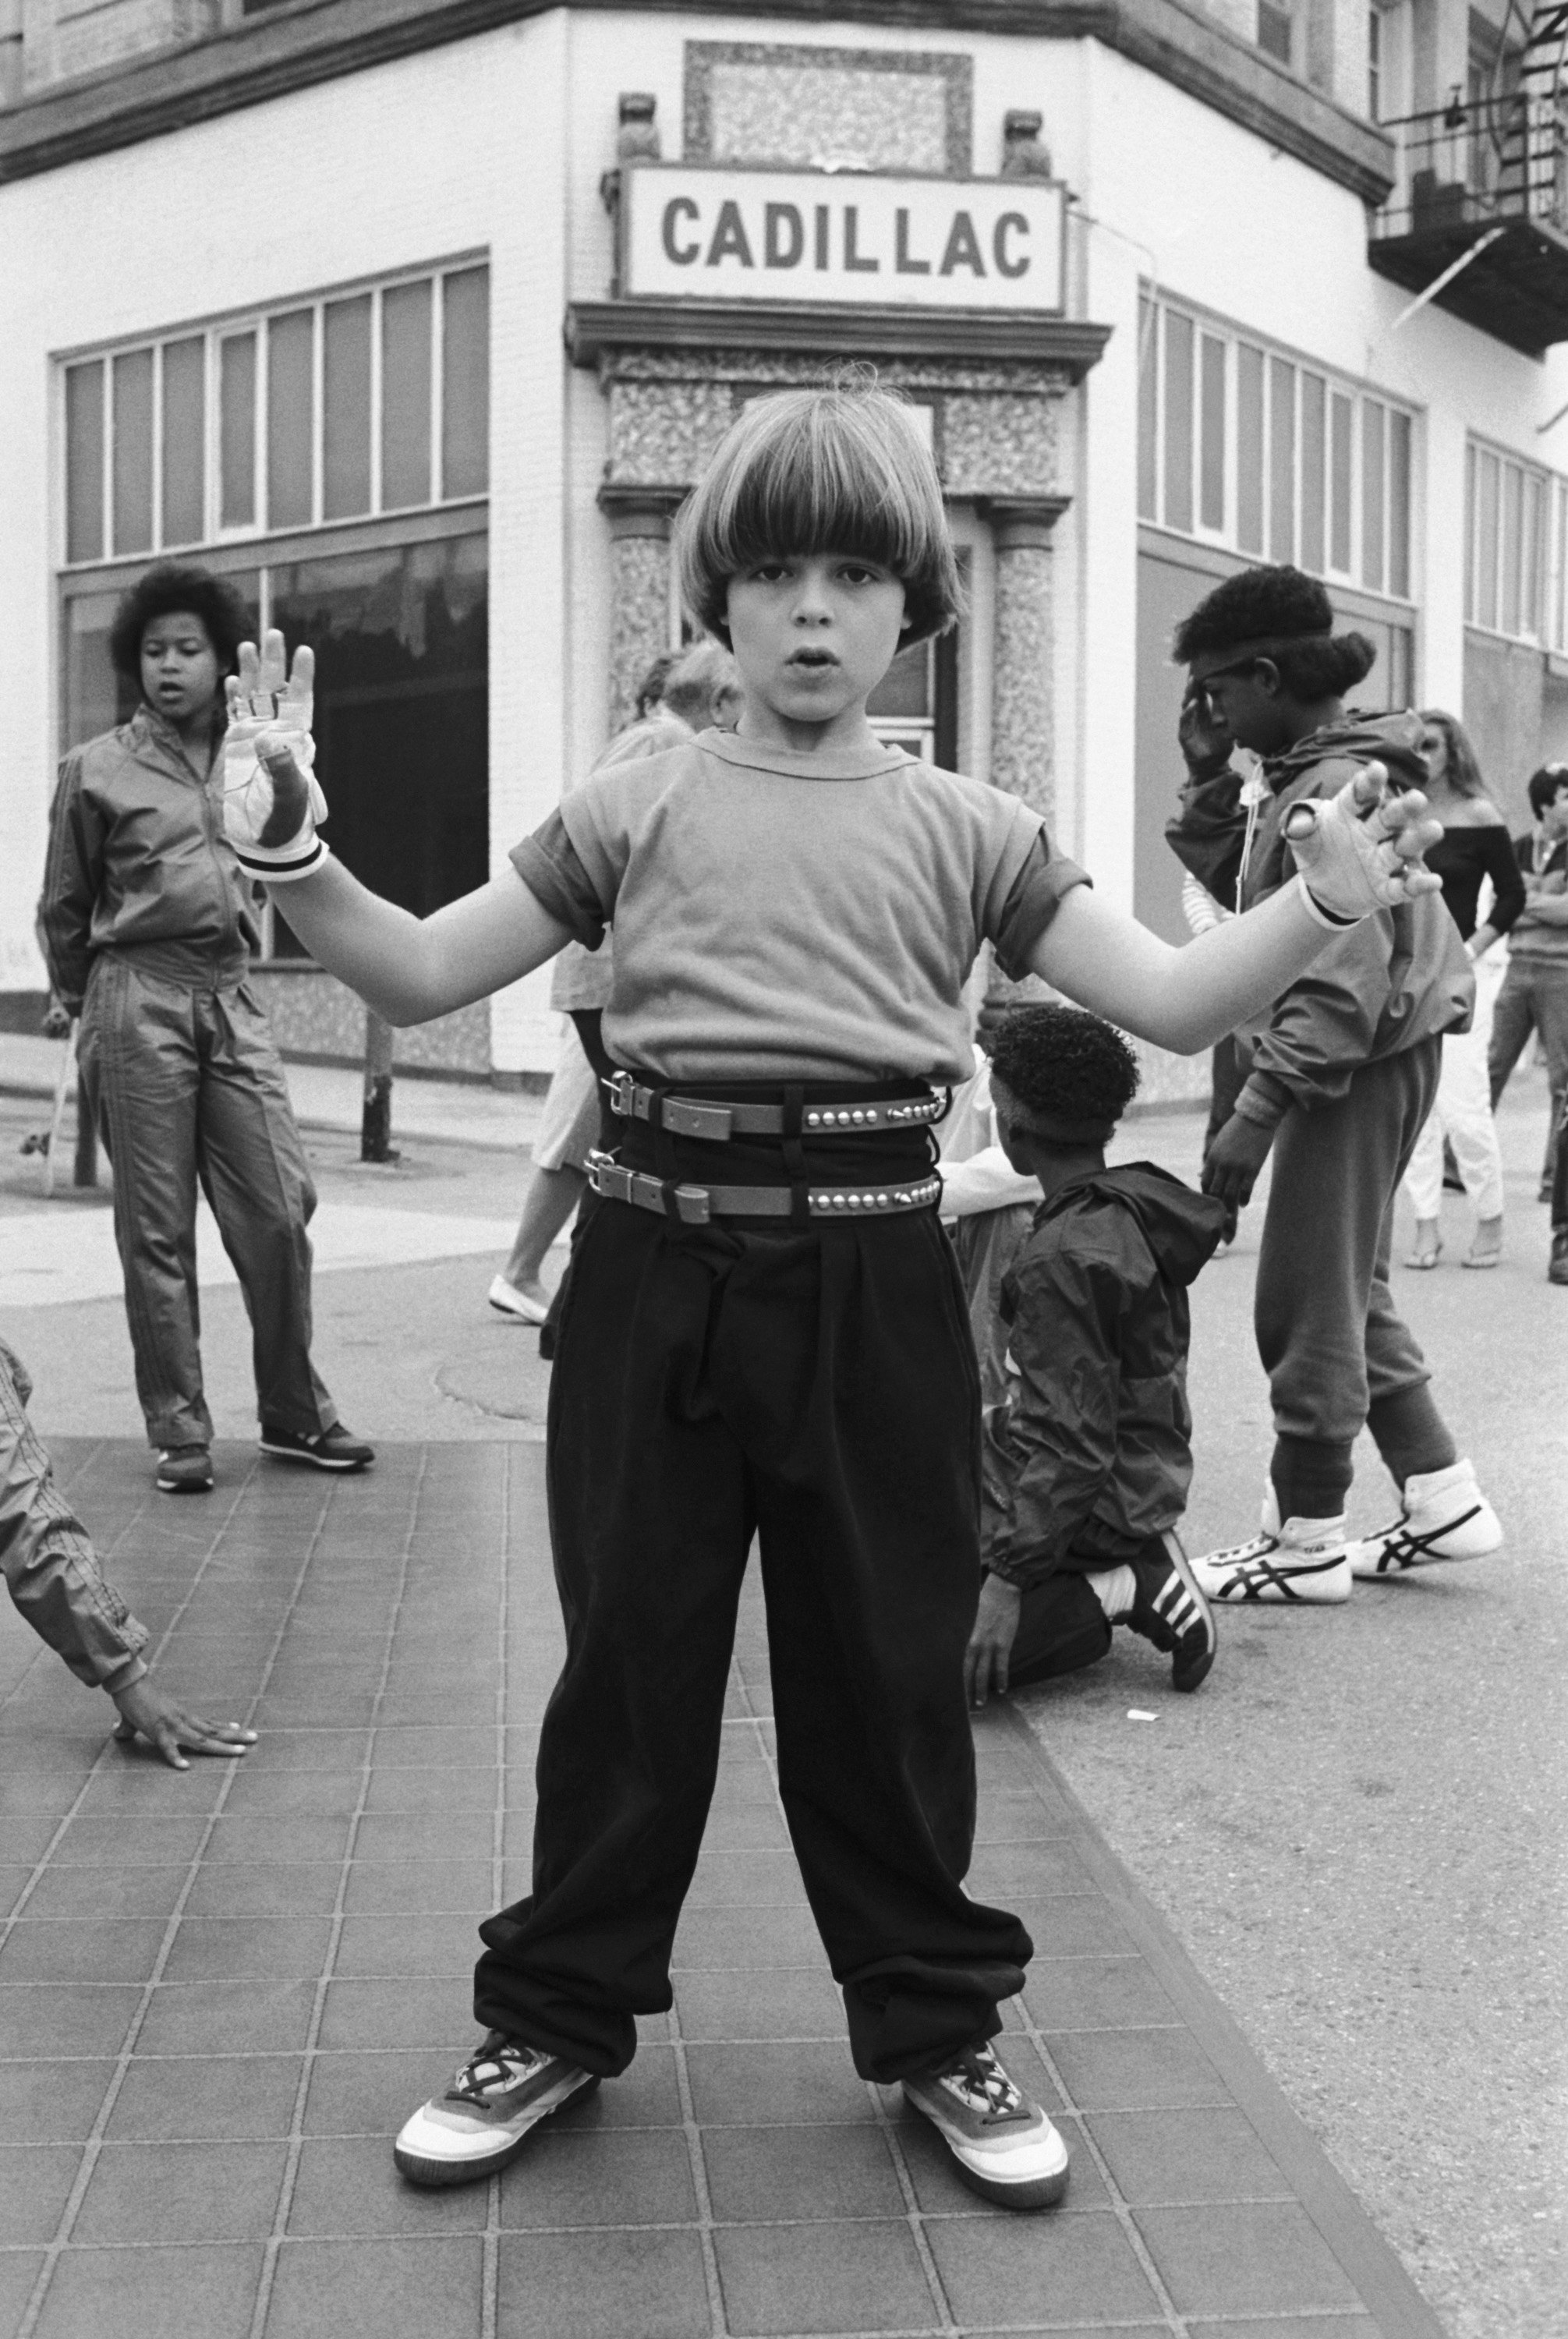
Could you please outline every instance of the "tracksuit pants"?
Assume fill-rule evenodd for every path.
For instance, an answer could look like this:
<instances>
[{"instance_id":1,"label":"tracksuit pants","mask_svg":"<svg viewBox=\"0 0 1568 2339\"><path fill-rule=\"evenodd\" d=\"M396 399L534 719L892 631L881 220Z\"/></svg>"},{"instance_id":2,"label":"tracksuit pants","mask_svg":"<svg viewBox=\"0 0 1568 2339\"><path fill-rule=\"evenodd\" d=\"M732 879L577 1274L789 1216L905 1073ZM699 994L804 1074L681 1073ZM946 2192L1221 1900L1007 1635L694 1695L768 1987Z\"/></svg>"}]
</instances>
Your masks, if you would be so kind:
<instances>
[{"instance_id":1,"label":"tracksuit pants","mask_svg":"<svg viewBox=\"0 0 1568 2339\"><path fill-rule=\"evenodd\" d=\"M1255 1327L1259 1357L1269 1380L1277 1434L1273 1475L1283 1516L1326 1517L1340 1509L1351 1481L1351 1446L1363 1426L1369 1427L1398 1484L1412 1471L1445 1466L1454 1453L1425 1389L1431 1377L1420 1347L1395 1308L1388 1276L1395 1193L1436 1092L1444 1042L1435 1036L1357 1070L1343 1100L1286 1113L1277 1134L1255 1295Z\"/></svg>"},{"instance_id":2,"label":"tracksuit pants","mask_svg":"<svg viewBox=\"0 0 1568 2339\"><path fill-rule=\"evenodd\" d=\"M235 971L221 967L204 982L192 963L198 954L168 949L101 955L94 966L83 1011L80 1057L84 1091L93 1098L113 1173L115 1235L123 1271L137 1389L153 1447L210 1443L213 1428L202 1391L196 1245L197 1186L206 1196L241 1286L251 1326L259 1416L265 1425L312 1436L334 1424L337 1411L311 1366L311 1247L306 1230L316 1199L279 1059L259 1002Z\"/></svg>"},{"instance_id":3,"label":"tracksuit pants","mask_svg":"<svg viewBox=\"0 0 1568 2339\"><path fill-rule=\"evenodd\" d=\"M979 1595L978 1383L962 1285L934 1209L866 1222L677 1224L615 1200L603 1202L577 1244L554 1368L547 1447L552 1539L568 1652L542 1726L531 1892L484 1924L474 2003L479 2022L610 2077L632 2059L636 2016L670 2007L670 1950L713 1792L739 1592L754 1534L766 1602L782 1801L811 1905L845 2000L855 2068L879 2082L934 2067L997 2031L997 2001L1019 1990L1032 1944L1018 1919L965 1898L975 1811L975 1770L962 1663ZM812 1149L812 1177L842 1185L927 1175L925 1143L903 1135ZM744 1146L669 1148L660 1176L735 1180ZM786 1183L775 1149L751 1147L753 1183ZM622 1160L653 1167L631 1130Z\"/></svg>"}]
</instances>

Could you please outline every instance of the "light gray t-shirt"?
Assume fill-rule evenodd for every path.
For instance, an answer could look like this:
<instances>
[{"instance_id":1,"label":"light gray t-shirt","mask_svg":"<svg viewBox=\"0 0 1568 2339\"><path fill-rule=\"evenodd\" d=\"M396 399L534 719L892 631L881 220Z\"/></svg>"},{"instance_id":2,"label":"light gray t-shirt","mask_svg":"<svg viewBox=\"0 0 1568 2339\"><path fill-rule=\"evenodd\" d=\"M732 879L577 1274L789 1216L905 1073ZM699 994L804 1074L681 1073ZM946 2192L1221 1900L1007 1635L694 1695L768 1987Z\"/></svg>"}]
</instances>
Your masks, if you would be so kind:
<instances>
[{"instance_id":1,"label":"light gray t-shirt","mask_svg":"<svg viewBox=\"0 0 1568 2339\"><path fill-rule=\"evenodd\" d=\"M1005 969L1018 967L1082 870L1050 851L1039 815L1008 794L918 762L898 748L802 755L712 729L665 753L600 771L569 794L548 823L510 856L531 892L589 948L613 919L616 979L602 1032L612 1058L661 1078L693 1082L926 1079L947 1083L968 1078L974 1062L961 989L982 940L991 939Z\"/></svg>"}]
</instances>

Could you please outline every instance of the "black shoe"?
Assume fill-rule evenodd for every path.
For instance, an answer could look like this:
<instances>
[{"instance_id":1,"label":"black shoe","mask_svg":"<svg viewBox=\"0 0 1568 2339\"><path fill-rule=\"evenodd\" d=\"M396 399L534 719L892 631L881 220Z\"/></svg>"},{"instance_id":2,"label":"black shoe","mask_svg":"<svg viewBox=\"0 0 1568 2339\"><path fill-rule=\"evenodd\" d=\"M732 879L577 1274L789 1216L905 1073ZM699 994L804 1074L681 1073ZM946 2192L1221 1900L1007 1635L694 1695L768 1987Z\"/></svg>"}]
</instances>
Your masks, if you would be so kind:
<instances>
[{"instance_id":1,"label":"black shoe","mask_svg":"<svg viewBox=\"0 0 1568 2339\"><path fill-rule=\"evenodd\" d=\"M1558 1285L1568 1285L1568 1227L1554 1229L1547 1274L1548 1282Z\"/></svg>"},{"instance_id":2,"label":"black shoe","mask_svg":"<svg viewBox=\"0 0 1568 2339\"><path fill-rule=\"evenodd\" d=\"M155 1478L157 1490L172 1494L190 1494L211 1491L213 1485L213 1472L210 1453L206 1446L192 1443L161 1449Z\"/></svg>"},{"instance_id":3,"label":"black shoe","mask_svg":"<svg viewBox=\"0 0 1568 2339\"><path fill-rule=\"evenodd\" d=\"M1174 1533L1161 1538L1162 1551L1135 1559L1130 1564L1137 1589L1133 1607L1120 1621L1173 1657L1172 1680L1177 1691L1193 1692L1208 1673L1217 1652L1217 1633L1211 1610Z\"/></svg>"},{"instance_id":4,"label":"black shoe","mask_svg":"<svg viewBox=\"0 0 1568 2339\"><path fill-rule=\"evenodd\" d=\"M369 1466L375 1459L374 1447L352 1436L340 1422L311 1436L265 1425L261 1427L260 1450L274 1457L303 1463L321 1469L341 1473L357 1472Z\"/></svg>"}]
</instances>

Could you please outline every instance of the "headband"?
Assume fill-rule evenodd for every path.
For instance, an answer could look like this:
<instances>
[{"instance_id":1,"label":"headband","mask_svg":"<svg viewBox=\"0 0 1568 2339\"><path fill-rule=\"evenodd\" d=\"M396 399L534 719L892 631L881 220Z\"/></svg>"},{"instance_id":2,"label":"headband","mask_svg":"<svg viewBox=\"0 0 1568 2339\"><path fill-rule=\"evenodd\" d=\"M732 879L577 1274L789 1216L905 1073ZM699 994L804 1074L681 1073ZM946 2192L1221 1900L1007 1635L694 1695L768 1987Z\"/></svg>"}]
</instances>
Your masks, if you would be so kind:
<instances>
[{"instance_id":1,"label":"headband","mask_svg":"<svg viewBox=\"0 0 1568 2339\"><path fill-rule=\"evenodd\" d=\"M1263 657L1273 657L1304 642L1330 639L1333 634L1332 621L1328 627L1287 637L1264 637L1211 651L1199 652L1188 663L1191 681L1200 684L1220 674L1230 672Z\"/></svg>"}]
</instances>

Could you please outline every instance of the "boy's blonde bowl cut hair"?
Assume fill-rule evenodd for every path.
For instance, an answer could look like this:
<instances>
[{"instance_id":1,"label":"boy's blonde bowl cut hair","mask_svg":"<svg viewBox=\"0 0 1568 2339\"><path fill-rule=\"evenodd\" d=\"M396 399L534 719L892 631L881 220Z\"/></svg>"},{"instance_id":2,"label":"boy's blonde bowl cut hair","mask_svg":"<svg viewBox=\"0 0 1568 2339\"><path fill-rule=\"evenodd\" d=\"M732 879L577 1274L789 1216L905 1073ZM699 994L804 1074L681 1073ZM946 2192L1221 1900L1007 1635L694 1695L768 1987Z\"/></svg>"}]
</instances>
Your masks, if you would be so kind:
<instances>
[{"instance_id":1,"label":"boy's blonde bowl cut hair","mask_svg":"<svg viewBox=\"0 0 1568 2339\"><path fill-rule=\"evenodd\" d=\"M946 630L962 612L962 590L934 463L905 401L871 384L853 383L771 394L749 402L720 445L711 467L676 519L676 553L682 597L692 617L728 647L727 596L730 580L769 555L856 554L886 568L905 584L906 606L901 648Z\"/></svg>"}]
</instances>

